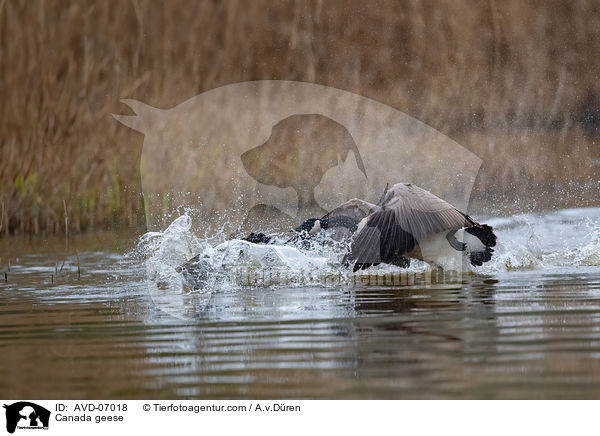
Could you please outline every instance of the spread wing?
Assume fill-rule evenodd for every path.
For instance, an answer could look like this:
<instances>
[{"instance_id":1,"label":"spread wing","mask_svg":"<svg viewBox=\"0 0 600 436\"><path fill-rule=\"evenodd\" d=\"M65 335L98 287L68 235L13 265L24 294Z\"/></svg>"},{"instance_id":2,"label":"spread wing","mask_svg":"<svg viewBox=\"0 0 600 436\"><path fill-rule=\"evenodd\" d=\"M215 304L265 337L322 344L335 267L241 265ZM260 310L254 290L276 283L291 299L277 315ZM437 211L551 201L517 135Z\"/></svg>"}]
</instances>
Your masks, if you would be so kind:
<instances>
[{"instance_id":1,"label":"spread wing","mask_svg":"<svg viewBox=\"0 0 600 436\"><path fill-rule=\"evenodd\" d=\"M325 215L323 218L332 218L342 216L353 218L359 221L374 212L381 209L381 207L365 201L356 198L348 201L337 207Z\"/></svg>"},{"instance_id":2,"label":"spread wing","mask_svg":"<svg viewBox=\"0 0 600 436\"><path fill-rule=\"evenodd\" d=\"M376 211L363 220L351 246L351 250L348 260L355 261L354 270L362 269L382 262L393 263L405 253L409 252L429 235L473 225L476 225L470 218L460 212L450 204L429 192L410 184L398 184L386 193L381 209Z\"/></svg>"}]
</instances>

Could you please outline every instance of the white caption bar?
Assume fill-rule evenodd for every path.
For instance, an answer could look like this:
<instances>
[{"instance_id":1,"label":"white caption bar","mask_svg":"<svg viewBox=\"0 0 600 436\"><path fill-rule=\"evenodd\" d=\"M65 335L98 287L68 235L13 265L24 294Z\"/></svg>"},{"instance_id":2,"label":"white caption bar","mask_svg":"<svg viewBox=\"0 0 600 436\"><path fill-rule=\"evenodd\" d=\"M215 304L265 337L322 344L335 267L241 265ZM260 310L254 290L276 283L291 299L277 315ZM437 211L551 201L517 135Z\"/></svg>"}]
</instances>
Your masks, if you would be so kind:
<instances>
[{"instance_id":1,"label":"white caption bar","mask_svg":"<svg viewBox=\"0 0 600 436\"><path fill-rule=\"evenodd\" d=\"M260 400L196 401L84 401L4 400L0 434L31 435L92 435L123 434L130 432L147 435L193 434L248 434L273 435L304 434L308 431L319 434L371 434L375 432L392 432L401 434L470 435L543 434L547 435L584 434L597 428L596 415L599 404L595 401L365 401Z\"/></svg>"}]
</instances>

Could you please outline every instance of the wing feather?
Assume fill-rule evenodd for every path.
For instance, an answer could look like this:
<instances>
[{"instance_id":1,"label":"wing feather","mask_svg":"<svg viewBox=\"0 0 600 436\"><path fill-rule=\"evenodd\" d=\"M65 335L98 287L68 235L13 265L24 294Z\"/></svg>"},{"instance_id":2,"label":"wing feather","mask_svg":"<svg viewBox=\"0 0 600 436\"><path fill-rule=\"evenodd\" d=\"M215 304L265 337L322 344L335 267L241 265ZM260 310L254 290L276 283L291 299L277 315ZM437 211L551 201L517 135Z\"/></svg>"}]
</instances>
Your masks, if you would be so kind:
<instances>
[{"instance_id":1,"label":"wing feather","mask_svg":"<svg viewBox=\"0 0 600 436\"><path fill-rule=\"evenodd\" d=\"M380 206L375 205L366 201L354 198L348 201L337 207L324 216L323 218L328 217L347 216L355 219L359 221L363 219L372 213L380 209Z\"/></svg>"},{"instance_id":2,"label":"wing feather","mask_svg":"<svg viewBox=\"0 0 600 436\"><path fill-rule=\"evenodd\" d=\"M410 184L396 184L387 192L380 208L375 208L368 217L365 225L360 228L351 244L350 261L355 261L355 270L360 269L383 262L391 262L411 250L430 235L477 224L467 216L463 214L452 205L427 191Z\"/></svg>"}]
</instances>

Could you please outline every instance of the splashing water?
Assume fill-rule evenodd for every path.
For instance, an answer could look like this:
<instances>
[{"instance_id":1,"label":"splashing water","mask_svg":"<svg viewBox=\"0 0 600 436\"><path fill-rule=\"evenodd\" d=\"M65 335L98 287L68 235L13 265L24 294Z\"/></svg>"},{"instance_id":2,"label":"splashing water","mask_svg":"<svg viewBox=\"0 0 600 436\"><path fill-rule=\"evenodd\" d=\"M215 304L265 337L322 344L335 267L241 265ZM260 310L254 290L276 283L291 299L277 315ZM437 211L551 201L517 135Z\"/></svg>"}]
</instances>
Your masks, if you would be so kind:
<instances>
[{"instance_id":1,"label":"splashing water","mask_svg":"<svg viewBox=\"0 0 600 436\"><path fill-rule=\"evenodd\" d=\"M336 285L347 282L352 275L342 264L342 259L348 248L347 242L338 242L322 232L312 244L302 239L291 240L289 235L277 235L271 245L260 245L237 239L226 240L225 235L219 234L209 239L197 238L192 231L192 220L187 213L174 220L164 232L153 232L145 234L140 240L137 251L145 256L149 286L155 289L173 291L177 294L188 292L187 283L178 267L196 255L206 266L210 276L197 291L208 293L216 287L247 286L271 286ZM587 209L570 209L542 214L526 214L510 217L481 219L494 227L498 237L498 243L491 261L478 268L473 268L465 262L465 268L476 273L489 274L511 271L542 270L565 267L600 266L600 208ZM382 273L406 271L394 266L381 265L370 269L368 273ZM429 268L423 262L413 261L408 271L421 272Z\"/></svg>"},{"instance_id":2,"label":"splashing water","mask_svg":"<svg viewBox=\"0 0 600 436\"><path fill-rule=\"evenodd\" d=\"M600 226L597 222L595 223L590 220L586 224L589 230L589 233L586 239L589 242L585 245L575 254L574 259L578 265L593 266L600 266Z\"/></svg>"},{"instance_id":3,"label":"splashing water","mask_svg":"<svg viewBox=\"0 0 600 436\"><path fill-rule=\"evenodd\" d=\"M542 269L547 270L593 266L600 266L600 208L578 208L540 214L526 214L503 218L492 218L484 221L493 226L498 236L498 245L491 261L475 271L488 274L505 271Z\"/></svg>"},{"instance_id":4,"label":"splashing water","mask_svg":"<svg viewBox=\"0 0 600 436\"><path fill-rule=\"evenodd\" d=\"M210 239L202 239L195 236L192 231L192 221L188 214L184 214L173 221L164 232L150 232L141 237L136 250L137 256L142 255L146 260L147 276L150 287L180 293L188 284L179 267L194 256L196 262L202 262L203 268L211 272L211 277L197 290L207 292L215 287L247 285L261 286L284 285L306 285L318 283L324 277L335 275L339 278L345 244L330 239L325 235L319 235L319 240L309 244L305 241L290 241L289 235L275 236L275 244L261 245L238 239L226 240L222 233ZM261 279L268 270L270 280L251 280L253 274L262 274Z\"/></svg>"}]
</instances>

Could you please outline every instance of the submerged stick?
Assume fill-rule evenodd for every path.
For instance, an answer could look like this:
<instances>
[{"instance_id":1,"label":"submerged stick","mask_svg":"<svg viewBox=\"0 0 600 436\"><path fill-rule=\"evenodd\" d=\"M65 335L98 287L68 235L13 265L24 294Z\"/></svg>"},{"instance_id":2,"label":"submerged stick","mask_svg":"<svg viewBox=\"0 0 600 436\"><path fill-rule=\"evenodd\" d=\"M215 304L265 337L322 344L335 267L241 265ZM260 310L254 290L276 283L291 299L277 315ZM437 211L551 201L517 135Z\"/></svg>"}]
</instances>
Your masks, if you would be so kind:
<instances>
[{"instance_id":1,"label":"submerged stick","mask_svg":"<svg viewBox=\"0 0 600 436\"><path fill-rule=\"evenodd\" d=\"M79 280L81 275L80 266L80 260L78 250L76 250L77 262L77 266L78 278Z\"/></svg>"},{"instance_id":2,"label":"submerged stick","mask_svg":"<svg viewBox=\"0 0 600 436\"><path fill-rule=\"evenodd\" d=\"M65 225L65 250L68 250L68 216L66 204L66 202L63 198L64 215Z\"/></svg>"}]
</instances>

